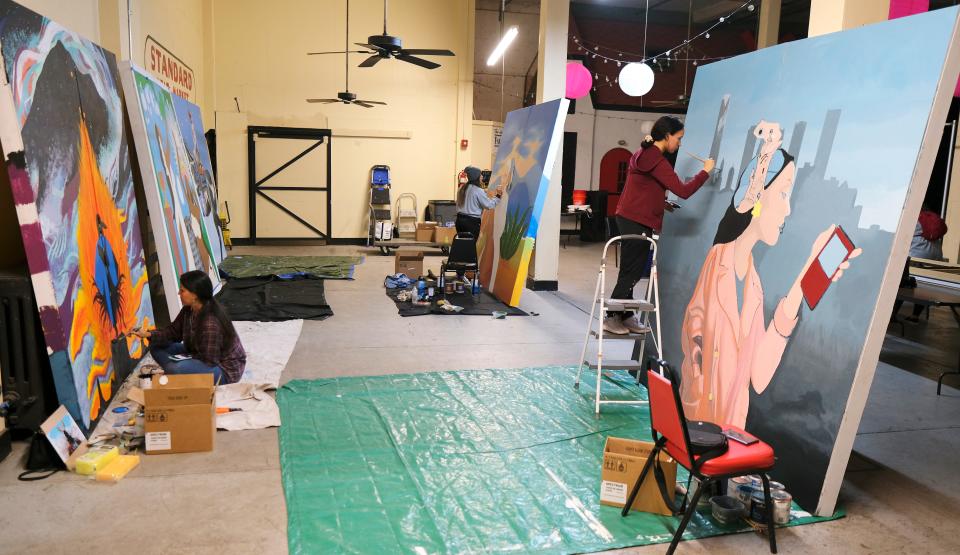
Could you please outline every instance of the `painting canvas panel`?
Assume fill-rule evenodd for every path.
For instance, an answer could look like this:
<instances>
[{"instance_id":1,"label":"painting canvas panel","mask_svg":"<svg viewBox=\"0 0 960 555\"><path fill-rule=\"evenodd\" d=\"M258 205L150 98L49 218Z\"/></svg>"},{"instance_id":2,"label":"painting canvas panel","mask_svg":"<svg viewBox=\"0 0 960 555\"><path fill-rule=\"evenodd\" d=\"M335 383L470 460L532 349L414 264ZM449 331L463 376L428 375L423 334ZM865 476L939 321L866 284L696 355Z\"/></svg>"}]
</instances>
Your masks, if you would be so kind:
<instances>
[{"instance_id":1,"label":"painting canvas panel","mask_svg":"<svg viewBox=\"0 0 960 555\"><path fill-rule=\"evenodd\" d=\"M481 284L507 305L517 306L526 281L544 204L550 184L550 178L569 101L565 99L547 102L508 113L492 171L490 188L504 187L504 195L496 209L484 212L477 246L479 259Z\"/></svg>"},{"instance_id":2,"label":"painting canvas panel","mask_svg":"<svg viewBox=\"0 0 960 555\"><path fill-rule=\"evenodd\" d=\"M43 433L63 462L67 464L70 458L84 447L86 443L86 438L74 419L70 415L62 404L41 426Z\"/></svg>"},{"instance_id":3,"label":"painting canvas panel","mask_svg":"<svg viewBox=\"0 0 960 555\"><path fill-rule=\"evenodd\" d=\"M114 55L70 30L15 3L0 0L0 46L5 84L0 85L0 137L58 397L81 426L88 429L100 416L121 381L144 352L144 344L125 333L134 327L151 325L153 320L142 244L119 87L118 72Z\"/></svg>"},{"instance_id":4,"label":"painting canvas panel","mask_svg":"<svg viewBox=\"0 0 960 555\"><path fill-rule=\"evenodd\" d=\"M150 220L156 241L164 291L171 318L181 310L181 304L178 296L179 276L188 271L201 270L208 274L216 292L220 287L220 279L211 239L218 237L216 233L208 233L191 166L177 120L172 93L166 87L142 70L125 61L120 73L129 115L150 215Z\"/></svg>"},{"instance_id":5,"label":"painting canvas panel","mask_svg":"<svg viewBox=\"0 0 960 555\"><path fill-rule=\"evenodd\" d=\"M172 95L173 102L187 160L191 169L202 214L205 244L209 244L214 262L219 265L227 255L218 216L218 202L217 191L211 159L205 137L200 107L177 95Z\"/></svg>"},{"instance_id":6,"label":"painting canvas panel","mask_svg":"<svg viewBox=\"0 0 960 555\"><path fill-rule=\"evenodd\" d=\"M744 427L774 447L778 460L772 476L783 483L803 508L823 514L832 512L879 353L879 348L933 162L922 153L936 150L958 66L956 50L957 9L953 8L769 48L698 68L676 171L684 178L697 173L701 164L685 153L717 156L714 178L666 219L660 246L659 265L665 358L681 371L681 401L688 418Z\"/></svg>"}]
</instances>

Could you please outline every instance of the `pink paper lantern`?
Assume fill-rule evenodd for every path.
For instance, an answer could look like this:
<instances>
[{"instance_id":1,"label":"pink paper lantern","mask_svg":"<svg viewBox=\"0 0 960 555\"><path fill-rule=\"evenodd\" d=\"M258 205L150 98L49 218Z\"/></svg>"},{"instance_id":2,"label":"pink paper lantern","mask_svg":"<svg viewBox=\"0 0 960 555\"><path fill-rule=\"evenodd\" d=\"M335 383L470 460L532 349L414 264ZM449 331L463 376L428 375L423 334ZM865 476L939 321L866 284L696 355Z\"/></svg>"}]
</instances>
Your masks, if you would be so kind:
<instances>
[{"instance_id":1,"label":"pink paper lantern","mask_svg":"<svg viewBox=\"0 0 960 555\"><path fill-rule=\"evenodd\" d=\"M592 76L589 70L580 63L572 62L566 63L566 81L565 98L578 99L588 94L592 85Z\"/></svg>"}]
</instances>

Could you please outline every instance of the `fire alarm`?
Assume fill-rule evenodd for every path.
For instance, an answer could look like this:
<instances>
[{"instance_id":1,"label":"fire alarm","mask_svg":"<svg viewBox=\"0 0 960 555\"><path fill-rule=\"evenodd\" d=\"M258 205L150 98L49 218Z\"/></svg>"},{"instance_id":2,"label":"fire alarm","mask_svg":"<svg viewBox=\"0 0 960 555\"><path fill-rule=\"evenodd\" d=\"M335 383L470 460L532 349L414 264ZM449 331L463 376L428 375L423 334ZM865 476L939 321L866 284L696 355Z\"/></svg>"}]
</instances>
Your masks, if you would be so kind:
<instances>
[{"instance_id":1,"label":"fire alarm","mask_svg":"<svg viewBox=\"0 0 960 555\"><path fill-rule=\"evenodd\" d=\"M460 144L460 148L462 149L466 149L468 146L468 139L461 139Z\"/></svg>"}]
</instances>

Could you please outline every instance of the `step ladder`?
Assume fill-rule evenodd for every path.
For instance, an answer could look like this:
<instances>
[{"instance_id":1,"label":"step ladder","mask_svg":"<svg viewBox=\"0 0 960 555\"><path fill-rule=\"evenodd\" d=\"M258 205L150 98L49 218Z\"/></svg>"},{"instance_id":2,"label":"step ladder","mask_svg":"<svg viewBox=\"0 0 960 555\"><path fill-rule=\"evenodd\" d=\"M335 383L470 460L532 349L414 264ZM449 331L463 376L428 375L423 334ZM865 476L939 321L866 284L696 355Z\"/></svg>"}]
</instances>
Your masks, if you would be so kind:
<instances>
[{"instance_id":1,"label":"step ladder","mask_svg":"<svg viewBox=\"0 0 960 555\"><path fill-rule=\"evenodd\" d=\"M595 413L599 414L601 404L624 404L645 405L648 401L634 400L603 400L600 393L603 373L606 370L626 370L636 373L636 382L639 387L644 355L648 338L653 342L658 356L662 356L662 344L659 308L659 291L657 279L657 244L654 238L641 233L641 235L623 235L611 238L604 246L599 272L576 379L575 388L579 389L581 375L585 366L596 371ZM606 279L607 255L611 246L618 246L623 240L642 240L651 243L652 265L644 296L640 299L606 299ZM624 335L612 334L603 330L603 321L609 312L617 312L631 309L636 313L641 324L645 329L644 333L632 333ZM625 360L604 360L604 340L634 340L633 358ZM597 349L596 359L587 359L587 352L591 339L596 339Z\"/></svg>"}]
</instances>

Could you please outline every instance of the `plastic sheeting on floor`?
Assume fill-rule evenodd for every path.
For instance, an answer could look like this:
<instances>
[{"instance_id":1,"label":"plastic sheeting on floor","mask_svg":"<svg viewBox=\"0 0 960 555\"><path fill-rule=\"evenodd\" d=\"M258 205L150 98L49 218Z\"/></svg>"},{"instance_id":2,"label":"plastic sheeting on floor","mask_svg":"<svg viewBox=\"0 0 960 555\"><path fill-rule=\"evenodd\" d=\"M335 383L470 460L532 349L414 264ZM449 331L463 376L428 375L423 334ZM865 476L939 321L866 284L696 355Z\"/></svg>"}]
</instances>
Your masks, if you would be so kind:
<instances>
[{"instance_id":1,"label":"plastic sheeting on floor","mask_svg":"<svg viewBox=\"0 0 960 555\"><path fill-rule=\"evenodd\" d=\"M230 278L247 278L269 276L305 275L317 278L328 279L352 279L356 265L362 263L364 257L358 256L273 256L251 255L233 255L226 258L219 266L220 270Z\"/></svg>"},{"instance_id":2,"label":"plastic sheeting on floor","mask_svg":"<svg viewBox=\"0 0 960 555\"><path fill-rule=\"evenodd\" d=\"M467 315L492 317L493 311L501 311L510 316L528 316L526 312L518 308L508 306L486 291L481 291L480 296L474 297L470 292L447 294L444 298L453 305L460 306L464 309L459 312L446 311L435 303L428 305L414 305L409 300L401 301L396 298L404 289L386 289L386 294L397 306L399 315L403 317L431 314L446 315Z\"/></svg>"},{"instance_id":3,"label":"plastic sheeting on floor","mask_svg":"<svg viewBox=\"0 0 960 555\"><path fill-rule=\"evenodd\" d=\"M679 519L636 512L622 519L619 509L598 505L603 444L607 436L649 439L648 409L644 406L609 406L595 418L592 397L595 381L587 374L580 390L573 389L575 367L546 367L515 370L482 370L290 381L277 392L284 425L279 429L282 475L288 511L288 538L290 553L472 553L502 551L549 553L587 552L670 541ZM696 514L684 535L689 539L745 531L745 527L720 528L705 514ZM603 380L603 393L611 398L633 398L639 391L625 373L616 380ZM744 536L744 548L767 551L766 539ZM796 511L792 525L824 520Z\"/></svg>"},{"instance_id":4,"label":"plastic sheeting on floor","mask_svg":"<svg viewBox=\"0 0 960 555\"><path fill-rule=\"evenodd\" d=\"M232 279L227 281L216 297L226 309L232 320L249 321L282 321L298 319L321 320L333 315L331 307L326 303L324 291L324 280L313 278L281 279L274 277Z\"/></svg>"},{"instance_id":5,"label":"plastic sheeting on floor","mask_svg":"<svg viewBox=\"0 0 960 555\"><path fill-rule=\"evenodd\" d=\"M247 359L244 372L240 380L242 383L264 384L275 390L279 385L281 374L294 350L302 330L304 320L289 320L280 322L235 321L234 326L246 351Z\"/></svg>"}]
</instances>

